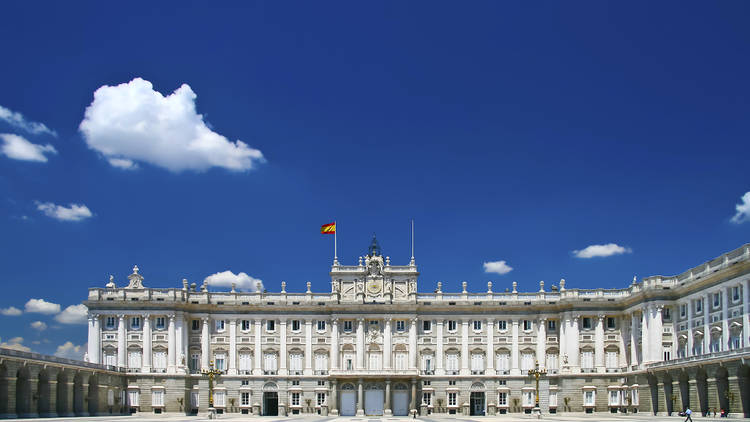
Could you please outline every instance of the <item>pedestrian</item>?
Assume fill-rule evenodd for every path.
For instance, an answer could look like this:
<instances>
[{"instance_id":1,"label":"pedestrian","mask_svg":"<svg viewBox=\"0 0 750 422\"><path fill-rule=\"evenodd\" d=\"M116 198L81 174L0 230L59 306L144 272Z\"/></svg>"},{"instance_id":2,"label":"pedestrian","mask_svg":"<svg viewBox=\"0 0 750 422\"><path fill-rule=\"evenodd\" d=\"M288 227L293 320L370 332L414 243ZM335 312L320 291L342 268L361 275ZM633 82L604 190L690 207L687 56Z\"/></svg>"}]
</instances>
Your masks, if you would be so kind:
<instances>
[{"instance_id":1,"label":"pedestrian","mask_svg":"<svg viewBox=\"0 0 750 422\"><path fill-rule=\"evenodd\" d=\"M691 416L692 412L690 408L688 407L685 412L686 416L686 418L684 422L688 422L688 421L692 422L692 420Z\"/></svg>"}]
</instances>

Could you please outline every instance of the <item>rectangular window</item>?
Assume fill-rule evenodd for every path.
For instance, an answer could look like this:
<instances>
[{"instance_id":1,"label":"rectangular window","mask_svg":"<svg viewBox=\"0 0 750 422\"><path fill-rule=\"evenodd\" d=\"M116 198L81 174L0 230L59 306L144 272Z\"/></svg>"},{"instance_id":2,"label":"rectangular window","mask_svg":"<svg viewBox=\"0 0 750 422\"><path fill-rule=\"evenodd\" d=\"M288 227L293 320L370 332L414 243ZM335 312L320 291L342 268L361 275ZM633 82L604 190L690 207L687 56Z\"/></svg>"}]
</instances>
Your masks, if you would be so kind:
<instances>
[{"instance_id":1,"label":"rectangular window","mask_svg":"<svg viewBox=\"0 0 750 422\"><path fill-rule=\"evenodd\" d=\"M298 380L292 380L292 385L294 386L298 386L300 385L300 381Z\"/></svg>"},{"instance_id":2,"label":"rectangular window","mask_svg":"<svg viewBox=\"0 0 750 422\"><path fill-rule=\"evenodd\" d=\"M581 368L584 369L593 369L594 366L593 361L593 352L591 351L583 351L581 354Z\"/></svg>"},{"instance_id":3,"label":"rectangular window","mask_svg":"<svg viewBox=\"0 0 750 422\"><path fill-rule=\"evenodd\" d=\"M448 331L452 332L456 331L457 327L457 321L453 320L448 320Z\"/></svg>"},{"instance_id":4,"label":"rectangular window","mask_svg":"<svg viewBox=\"0 0 750 422\"><path fill-rule=\"evenodd\" d=\"M449 371L458 371L458 355L454 353L452 353L447 355L446 364L446 370Z\"/></svg>"},{"instance_id":5,"label":"rectangular window","mask_svg":"<svg viewBox=\"0 0 750 422\"><path fill-rule=\"evenodd\" d=\"M552 354L547 354L546 359L546 369L549 371L556 371L558 368L559 355L554 353Z\"/></svg>"},{"instance_id":6,"label":"rectangular window","mask_svg":"<svg viewBox=\"0 0 750 422\"><path fill-rule=\"evenodd\" d=\"M343 321L343 330L346 332L350 332L353 330L352 327L352 321L350 320L345 320L347 321Z\"/></svg>"},{"instance_id":7,"label":"rectangular window","mask_svg":"<svg viewBox=\"0 0 750 422\"><path fill-rule=\"evenodd\" d=\"M584 317L582 321L583 330L584 329L591 329L592 327L591 318L587 317Z\"/></svg>"},{"instance_id":8,"label":"rectangular window","mask_svg":"<svg viewBox=\"0 0 750 422\"><path fill-rule=\"evenodd\" d=\"M680 307L680 317L682 318L686 318L687 312L687 305L685 304L681 304Z\"/></svg>"},{"instance_id":9,"label":"rectangular window","mask_svg":"<svg viewBox=\"0 0 750 422\"><path fill-rule=\"evenodd\" d=\"M450 380L449 382L449 386L454 386L456 385L456 381L454 380Z\"/></svg>"},{"instance_id":10,"label":"rectangular window","mask_svg":"<svg viewBox=\"0 0 750 422\"><path fill-rule=\"evenodd\" d=\"M164 405L164 391L162 390L153 390L152 393L152 406L157 407L163 407Z\"/></svg>"},{"instance_id":11,"label":"rectangular window","mask_svg":"<svg viewBox=\"0 0 750 422\"><path fill-rule=\"evenodd\" d=\"M110 330L115 328L116 326L116 321L115 317L110 316L106 318L105 328L110 329Z\"/></svg>"},{"instance_id":12,"label":"rectangular window","mask_svg":"<svg viewBox=\"0 0 750 422\"><path fill-rule=\"evenodd\" d=\"M606 321L607 327L607 329L615 329L616 327L616 319L613 317L607 317Z\"/></svg>"},{"instance_id":13,"label":"rectangular window","mask_svg":"<svg viewBox=\"0 0 750 422\"><path fill-rule=\"evenodd\" d=\"M301 325L300 320L292 320L291 323L291 327L292 331L300 331L301 327Z\"/></svg>"},{"instance_id":14,"label":"rectangular window","mask_svg":"<svg viewBox=\"0 0 750 422\"><path fill-rule=\"evenodd\" d=\"M225 407L226 405L226 392L224 391L214 391L214 406L217 407Z\"/></svg>"},{"instance_id":15,"label":"rectangular window","mask_svg":"<svg viewBox=\"0 0 750 422\"><path fill-rule=\"evenodd\" d=\"M353 370L353 365L354 357L350 354L345 354L344 356L345 368L350 371Z\"/></svg>"},{"instance_id":16,"label":"rectangular window","mask_svg":"<svg viewBox=\"0 0 750 422\"><path fill-rule=\"evenodd\" d=\"M735 286L733 287L732 288L732 300L736 302L737 301L739 301L740 297L740 288L739 286Z\"/></svg>"},{"instance_id":17,"label":"rectangular window","mask_svg":"<svg viewBox=\"0 0 750 422\"><path fill-rule=\"evenodd\" d=\"M619 393L621 393L617 390L610 390L609 395L609 405L619 405Z\"/></svg>"},{"instance_id":18,"label":"rectangular window","mask_svg":"<svg viewBox=\"0 0 750 422\"><path fill-rule=\"evenodd\" d=\"M637 389L633 389L631 392L631 399L632 405L639 405L639 392Z\"/></svg>"},{"instance_id":19,"label":"rectangular window","mask_svg":"<svg viewBox=\"0 0 750 422\"><path fill-rule=\"evenodd\" d=\"M156 329L164 329L165 327L165 318L163 317L157 317L155 320L155 325Z\"/></svg>"},{"instance_id":20,"label":"rectangular window","mask_svg":"<svg viewBox=\"0 0 750 422\"><path fill-rule=\"evenodd\" d=\"M128 355L128 367L131 368L141 368L142 365L141 360L141 351L131 351Z\"/></svg>"},{"instance_id":21,"label":"rectangular window","mask_svg":"<svg viewBox=\"0 0 750 422\"><path fill-rule=\"evenodd\" d=\"M226 355L222 353L220 354L215 354L214 356L215 362L214 362L216 370L222 371L226 370Z\"/></svg>"},{"instance_id":22,"label":"rectangular window","mask_svg":"<svg viewBox=\"0 0 750 422\"><path fill-rule=\"evenodd\" d=\"M663 314L664 320L671 320L671 308L667 307L666 306L663 310Z\"/></svg>"},{"instance_id":23,"label":"rectangular window","mask_svg":"<svg viewBox=\"0 0 750 422\"><path fill-rule=\"evenodd\" d=\"M328 355L320 353L319 353L315 355L315 371L316 371L320 374L321 374L328 370Z\"/></svg>"},{"instance_id":24,"label":"rectangular window","mask_svg":"<svg viewBox=\"0 0 750 422\"><path fill-rule=\"evenodd\" d=\"M548 323L547 327L549 331L555 331L556 329L556 321L554 320L548 320L547 325Z\"/></svg>"},{"instance_id":25,"label":"rectangular window","mask_svg":"<svg viewBox=\"0 0 750 422\"><path fill-rule=\"evenodd\" d=\"M534 391L524 391L522 394L523 402L523 406L526 407L532 407L534 404L534 399L535 395Z\"/></svg>"},{"instance_id":26,"label":"rectangular window","mask_svg":"<svg viewBox=\"0 0 750 422\"><path fill-rule=\"evenodd\" d=\"M713 296L713 306L714 308L718 308L721 304L721 294L720 292L718 293L714 293Z\"/></svg>"},{"instance_id":27,"label":"rectangular window","mask_svg":"<svg viewBox=\"0 0 750 422\"><path fill-rule=\"evenodd\" d=\"M250 321L248 320L242 320L241 323L241 330L246 332L249 331L250 331Z\"/></svg>"},{"instance_id":28,"label":"rectangular window","mask_svg":"<svg viewBox=\"0 0 750 422\"><path fill-rule=\"evenodd\" d=\"M482 354L475 353L471 355L471 371L474 372L483 372L484 370L484 355Z\"/></svg>"},{"instance_id":29,"label":"rectangular window","mask_svg":"<svg viewBox=\"0 0 750 422\"><path fill-rule=\"evenodd\" d=\"M431 330L431 321L429 320L424 320L423 323L423 332L430 332Z\"/></svg>"},{"instance_id":30,"label":"rectangular window","mask_svg":"<svg viewBox=\"0 0 750 422\"><path fill-rule=\"evenodd\" d=\"M457 393L455 392L449 392L448 395L448 406L454 407L457 406Z\"/></svg>"},{"instance_id":31,"label":"rectangular window","mask_svg":"<svg viewBox=\"0 0 750 422\"><path fill-rule=\"evenodd\" d=\"M267 320L266 323L266 328L267 332L274 332L275 330L275 320Z\"/></svg>"},{"instance_id":32,"label":"rectangular window","mask_svg":"<svg viewBox=\"0 0 750 422\"><path fill-rule=\"evenodd\" d=\"M423 404L429 406L433 405L431 400L432 398L432 393L430 392L423 392L422 403Z\"/></svg>"},{"instance_id":33,"label":"rectangular window","mask_svg":"<svg viewBox=\"0 0 750 422\"><path fill-rule=\"evenodd\" d=\"M192 320L191 322L191 326L193 331L199 331L201 327L200 326L200 320Z\"/></svg>"},{"instance_id":34,"label":"rectangular window","mask_svg":"<svg viewBox=\"0 0 750 422\"><path fill-rule=\"evenodd\" d=\"M318 392L317 394L316 392L316 405L319 406L324 406L326 403L326 393L322 392Z\"/></svg>"},{"instance_id":35,"label":"rectangular window","mask_svg":"<svg viewBox=\"0 0 750 422\"><path fill-rule=\"evenodd\" d=\"M396 321L396 331L401 332L405 331L405 321L401 320L397 320L399 321Z\"/></svg>"},{"instance_id":36,"label":"rectangular window","mask_svg":"<svg viewBox=\"0 0 750 422\"><path fill-rule=\"evenodd\" d=\"M128 390L128 405L131 407L138 407L139 405L139 390Z\"/></svg>"},{"instance_id":37,"label":"rectangular window","mask_svg":"<svg viewBox=\"0 0 750 422\"><path fill-rule=\"evenodd\" d=\"M317 383L318 386L325 386L326 384L327 383L323 380L318 380Z\"/></svg>"},{"instance_id":38,"label":"rectangular window","mask_svg":"<svg viewBox=\"0 0 750 422\"><path fill-rule=\"evenodd\" d=\"M423 370L427 372L433 371L434 370L433 363L433 359L432 355L423 355Z\"/></svg>"},{"instance_id":39,"label":"rectangular window","mask_svg":"<svg viewBox=\"0 0 750 422\"><path fill-rule=\"evenodd\" d=\"M201 355L198 353L193 353L192 355L191 353L190 364L190 369L195 372L195 371L199 371L201 368Z\"/></svg>"},{"instance_id":40,"label":"rectangular window","mask_svg":"<svg viewBox=\"0 0 750 422\"><path fill-rule=\"evenodd\" d=\"M141 325L141 321L140 317L131 317L131 329L140 329Z\"/></svg>"},{"instance_id":41,"label":"rectangular window","mask_svg":"<svg viewBox=\"0 0 750 422\"><path fill-rule=\"evenodd\" d=\"M247 372L251 371L252 367L252 355L248 353L240 353L239 356L239 370Z\"/></svg>"},{"instance_id":42,"label":"rectangular window","mask_svg":"<svg viewBox=\"0 0 750 422\"><path fill-rule=\"evenodd\" d=\"M528 331L532 330L532 321L530 320L523 320L523 329L524 331Z\"/></svg>"},{"instance_id":43,"label":"rectangular window","mask_svg":"<svg viewBox=\"0 0 750 422\"><path fill-rule=\"evenodd\" d=\"M396 370L400 370L402 371L408 369L406 368L407 358L407 354L402 352L397 352L395 355L395 368Z\"/></svg>"},{"instance_id":44,"label":"rectangular window","mask_svg":"<svg viewBox=\"0 0 750 422\"><path fill-rule=\"evenodd\" d=\"M293 392L291 395L291 406L299 406L300 404L300 393L298 392Z\"/></svg>"},{"instance_id":45,"label":"rectangular window","mask_svg":"<svg viewBox=\"0 0 750 422\"><path fill-rule=\"evenodd\" d=\"M112 352L110 353L106 353L105 355L104 364L106 365L117 366L117 357L116 353Z\"/></svg>"},{"instance_id":46,"label":"rectangular window","mask_svg":"<svg viewBox=\"0 0 750 422\"><path fill-rule=\"evenodd\" d=\"M497 355L497 370L502 371L508 371L509 369L509 354L505 353L501 353Z\"/></svg>"},{"instance_id":47,"label":"rectangular window","mask_svg":"<svg viewBox=\"0 0 750 422\"><path fill-rule=\"evenodd\" d=\"M595 392L592 390L588 390L584 392L584 406L593 406L595 403L594 399L595 397Z\"/></svg>"},{"instance_id":48,"label":"rectangular window","mask_svg":"<svg viewBox=\"0 0 750 422\"><path fill-rule=\"evenodd\" d=\"M474 331L481 331L482 327L482 321L480 320L474 320L473 323L473 327Z\"/></svg>"},{"instance_id":49,"label":"rectangular window","mask_svg":"<svg viewBox=\"0 0 750 422\"><path fill-rule=\"evenodd\" d=\"M534 359L534 355L531 353L523 353L521 356L521 369L523 373L525 373L530 370L534 368L535 364Z\"/></svg>"},{"instance_id":50,"label":"rectangular window","mask_svg":"<svg viewBox=\"0 0 750 422\"><path fill-rule=\"evenodd\" d=\"M499 392L498 395L498 405L501 406L507 406L507 393L505 392Z\"/></svg>"},{"instance_id":51,"label":"rectangular window","mask_svg":"<svg viewBox=\"0 0 750 422\"><path fill-rule=\"evenodd\" d=\"M289 362L289 367L290 371L302 371L302 362L303 358L302 354L296 353L289 355L290 364Z\"/></svg>"},{"instance_id":52,"label":"rectangular window","mask_svg":"<svg viewBox=\"0 0 750 422\"><path fill-rule=\"evenodd\" d=\"M270 353L268 353L264 355L264 371L268 372L269 373L275 373L276 370L277 372L277 358L276 354Z\"/></svg>"},{"instance_id":53,"label":"rectangular window","mask_svg":"<svg viewBox=\"0 0 750 422\"><path fill-rule=\"evenodd\" d=\"M554 408L556 408L558 404L557 403L557 392L555 391L550 391L549 394L549 407Z\"/></svg>"},{"instance_id":54,"label":"rectangular window","mask_svg":"<svg viewBox=\"0 0 750 422\"><path fill-rule=\"evenodd\" d=\"M505 320L499 320L498 322L497 320L498 330L501 331L506 331L507 329L507 321Z\"/></svg>"},{"instance_id":55,"label":"rectangular window","mask_svg":"<svg viewBox=\"0 0 750 422\"><path fill-rule=\"evenodd\" d=\"M167 352L159 350L153 353L153 365L154 369L161 370L165 370L167 367Z\"/></svg>"},{"instance_id":56,"label":"rectangular window","mask_svg":"<svg viewBox=\"0 0 750 422\"><path fill-rule=\"evenodd\" d=\"M618 352L613 351L609 351L607 352L606 353L606 368L610 369L614 369L618 367L619 365L618 359L619 360Z\"/></svg>"},{"instance_id":57,"label":"rectangular window","mask_svg":"<svg viewBox=\"0 0 750 422\"><path fill-rule=\"evenodd\" d=\"M225 321L223 320L216 320L215 323L215 330L218 332L223 332L225 329Z\"/></svg>"},{"instance_id":58,"label":"rectangular window","mask_svg":"<svg viewBox=\"0 0 750 422\"><path fill-rule=\"evenodd\" d=\"M240 405L243 406L250 406L250 393L248 392L241 392L240 396L241 398Z\"/></svg>"},{"instance_id":59,"label":"rectangular window","mask_svg":"<svg viewBox=\"0 0 750 422\"><path fill-rule=\"evenodd\" d=\"M326 321L324 320L318 320L317 323L317 331L325 331L326 329Z\"/></svg>"},{"instance_id":60,"label":"rectangular window","mask_svg":"<svg viewBox=\"0 0 750 422\"><path fill-rule=\"evenodd\" d=\"M698 299L696 300L695 301L695 309L696 313L700 313L702 310L702 303L703 303L702 299Z\"/></svg>"},{"instance_id":61,"label":"rectangular window","mask_svg":"<svg viewBox=\"0 0 750 422\"><path fill-rule=\"evenodd\" d=\"M192 391L190 395L190 397L191 405L193 409L198 409L200 400L199 399L200 396L199 391Z\"/></svg>"}]
</instances>

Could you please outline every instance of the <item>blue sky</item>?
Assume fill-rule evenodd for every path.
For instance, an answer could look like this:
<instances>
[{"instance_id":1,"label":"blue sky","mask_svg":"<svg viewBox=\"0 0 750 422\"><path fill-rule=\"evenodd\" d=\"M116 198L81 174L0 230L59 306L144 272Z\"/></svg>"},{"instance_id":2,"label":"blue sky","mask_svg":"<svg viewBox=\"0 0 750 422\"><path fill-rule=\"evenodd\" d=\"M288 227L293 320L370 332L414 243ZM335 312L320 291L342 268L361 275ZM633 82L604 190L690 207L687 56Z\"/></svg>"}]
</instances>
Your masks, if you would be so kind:
<instances>
[{"instance_id":1,"label":"blue sky","mask_svg":"<svg viewBox=\"0 0 750 422\"><path fill-rule=\"evenodd\" d=\"M339 260L351 264L365 252L374 231L394 264L409 262L409 221L414 218L421 291L432 291L440 280L446 290L459 290L461 281L480 292L491 279L500 291L516 280L523 291L566 278L568 287L625 287L634 276L673 275L750 241L750 185L748 163L750 121L748 2L529 3L523 2L247 3L207 4L18 1L0 4L0 36L4 39L0 86L0 255L4 290L0 308L22 310L21 315L0 315L0 343L22 345L41 352L75 355L87 338L79 307L89 287L103 287L111 273L120 286L137 263L148 286L178 287L183 277L199 284L208 276L229 270L241 280L261 279L268 290L277 291L283 279L291 291L303 291L308 280L316 291L329 291L327 274L332 258L332 237L319 235L320 224L339 221ZM580 259L574 251L610 243L598 250L612 255Z\"/></svg>"}]
</instances>

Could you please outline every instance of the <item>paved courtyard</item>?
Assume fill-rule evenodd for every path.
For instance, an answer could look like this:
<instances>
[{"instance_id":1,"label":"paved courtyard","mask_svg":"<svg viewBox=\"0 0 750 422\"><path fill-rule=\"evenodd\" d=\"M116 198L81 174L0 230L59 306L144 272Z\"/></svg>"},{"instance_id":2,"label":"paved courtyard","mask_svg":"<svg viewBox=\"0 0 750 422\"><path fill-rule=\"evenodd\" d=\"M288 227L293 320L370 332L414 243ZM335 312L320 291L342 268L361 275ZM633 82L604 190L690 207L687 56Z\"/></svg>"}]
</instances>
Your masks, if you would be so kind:
<instances>
[{"instance_id":1,"label":"paved courtyard","mask_svg":"<svg viewBox=\"0 0 750 422\"><path fill-rule=\"evenodd\" d=\"M269 417L255 417L244 415L221 415L216 421L227 420L237 421L242 420L265 422L399 422L470 422L474 421L483 422L493 422L532 421L537 419L528 415L506 415L490 417L463 417L459 415L451 417L440 416L414 419L407 417L336 417L338 418L315 416ZM645 413L632 415L614 415L601 413L589 415L582 414L554 415L544 415L542 421L567 421L571 422L584 421L595 421L612 422L619 421L642 422L670 422L683 421L684 417L653 416ZM180 421L199 422L207 421L210 419L200 416L196 417L164 415L138 415L136 416L95 417L24 419L28 421L52 421L57 420L62 421L69 420L107 422L141 421L152 422L176 422ZM694 418L695 422L713 420L713 417L705 418L698 416ZM731 419L737 419L742 415L736 414ZM722 419L717 417L717 422Z\"/></svg>"}]
</instances>

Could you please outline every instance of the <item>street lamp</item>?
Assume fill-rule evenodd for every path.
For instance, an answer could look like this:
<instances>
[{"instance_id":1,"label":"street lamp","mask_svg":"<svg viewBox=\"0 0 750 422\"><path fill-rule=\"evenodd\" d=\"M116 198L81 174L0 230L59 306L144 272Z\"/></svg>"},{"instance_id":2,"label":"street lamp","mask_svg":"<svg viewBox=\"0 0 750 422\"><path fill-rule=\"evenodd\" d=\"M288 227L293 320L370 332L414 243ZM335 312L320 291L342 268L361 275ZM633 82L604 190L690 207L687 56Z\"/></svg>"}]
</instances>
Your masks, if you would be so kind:
<instances>
[{"instance_id":1,"label":"street lamp","mask_svg":"<svg viewBox=\"0 0 750 422\"><path fill-rule=\"evenodd\" d=\"M213 395L213 382L215 377L222 374L222 371L218 370L214 368L214 362L210 360L209 365L209 369L202 369L201 373L208 376L209 384L208 389L209 387L209 411L214 408Z\"/></svg>"},{"instance_id":2,"label":"street lamp","mask_svg":"<svg viewBox=\"0 0 750 422\"><path fill-rule=\"evenodd\" d=\"M539 370L539 363L537 359L534 368L529 370L527 374L535 379L535 395L536 393L534 412L541 416L541 412L539 406L539 378L547 374L547 371L544 369Z\"/></svg>"}]
</instances>

